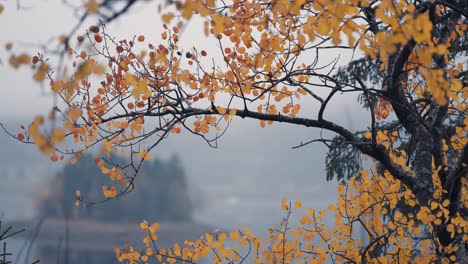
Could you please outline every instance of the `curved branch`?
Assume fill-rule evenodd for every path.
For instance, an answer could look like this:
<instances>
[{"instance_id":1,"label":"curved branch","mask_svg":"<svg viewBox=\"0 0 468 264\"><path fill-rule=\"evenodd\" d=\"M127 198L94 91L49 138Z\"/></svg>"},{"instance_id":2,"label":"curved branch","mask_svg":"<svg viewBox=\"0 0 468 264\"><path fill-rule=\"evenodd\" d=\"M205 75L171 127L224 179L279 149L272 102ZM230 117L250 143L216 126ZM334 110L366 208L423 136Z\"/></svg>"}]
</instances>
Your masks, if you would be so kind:
<instances>
[{"instance_id":1,"label":"curved branch","mask_svg":"<svg viewBox=\"0 0 468 264\"><path fill-rule=\"evenodd\" d=\"M415 40L411 39L400 50L398 54L390 56L389 60L388 71L390 76L387 82L387 96L392 99L391 103L397 117L408 132L414 135L416 132L418 121L410 112L410 104L407 99L401 86L400 79L401 74L404 72L404 67L409 57L416 45ZM428 10L430 5L428 2L420 5L414 13L414 16L423 13Z\"/></svg>"},{"instance_id":2,"label":"curved branch","mask_svg":"<svg viewBox=\"0 0 468 264\"><path fill-rule=\"evenodd\" d=\"M409 113L411 108L410 109L410 104L405 96L400 83L400 75L402 74L404 66L416 44L415 40L410 40L401 50L399 54L397 54L392 65L389 69L391 72L390 78L388 82L388 89L386 95L391 99L391 103L396 115L401 122L405 129L413 135L416 131L416 124L419 123L413 115Z\"/></svg>"},{"instance_id":3,"label":"curved branch","mask_svg":"<svg viewBox=\"0 0 468 264\"><path fill-rule=\"evenodd\" d=\"M346 139L350 144L354 144L361 152L373 158L383 164L386 168L394 177L402 182L415 193L419 191L416 185L415 178L407 171L402 167L394 162L390 157L384 146L374 144L370 141L358 139L352 132L339 125L324 119L318 120L296 117L286 116L279 114L271 114L256 112L245 109L236 109L235 115L244 118L250 118L259 120L272 121L299 125L307 127L312 127L325 129L340 135ZM113 116L106 119L102 118L102 123L123 118L142 116L160 117L167 116L178 116L177 119L182 120L193 116L206 115L221 115L213 105L211 108L207 109L192 108L181 111L170 109L159 112L129 113Z\"/></svg>"}]
</instances>

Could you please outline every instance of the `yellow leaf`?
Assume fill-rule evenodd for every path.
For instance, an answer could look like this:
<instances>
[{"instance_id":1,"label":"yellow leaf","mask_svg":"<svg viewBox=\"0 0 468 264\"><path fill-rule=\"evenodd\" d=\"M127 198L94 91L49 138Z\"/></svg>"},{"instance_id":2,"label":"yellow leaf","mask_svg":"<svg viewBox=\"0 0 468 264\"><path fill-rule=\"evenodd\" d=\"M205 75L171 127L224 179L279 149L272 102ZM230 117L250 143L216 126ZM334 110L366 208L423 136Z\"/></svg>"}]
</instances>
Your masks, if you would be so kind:
<instances>
[{"instance_id":1,"label":"yellow leaf","mask_svg":"<svg viewBox=\"0 0 468 264\"><path fill-rule=\"evenodd\" d=\"M422 43L424 41L430 40L431 36L432 27L432 23L429 18L429 12L425 12L425 13L418 15L415 20L412 28L412 32L414 40L418 43Z\"/></svg>"},{"instance_id":2,"label":"yellow leaf","mask_svg":"<svg viewBox=\"0 0 468 264\"><path fill-rule=\"evenodd\" d=\"M103 65L95 65L93 68L93 73L98 74L96 75L101 75L105 73L106 69Z\"/></svg>"},{"instance_id":3,"label":"yellow leaf","mask_svg":"<svg viewBox=\"0 0 468 264\"><path fill-rule=\"evenodd\" d=\"M323 209L322 208L319 212L320 216L325 216L326 215L326 211Z\"/></svg>"},{"instance_id":4,"label":"yellow leaf","mask_svg":"<svg viewBox=\"0 0 468 264\"><path fill-rule=\"evenodd\" d=\"M296 201L295 202L295 207L297 208L301 208L302 206L302 202L298 200Z\"/></svg>"},{"instance_id":5,"label":"yellow leaf","mask_svg":"<svg viewBox=\"0 0 468 264\"><path fill-rule=\"evenodd\" d=\"M96 2L95 0L89 0L85 5L86 11L91 14L97 13L99 6Z\"/></svg>"},{"instance_id":6,"label":"yellow leaf","mask_svg":"<svg viewBox=\"0 0 468 264\"><path fill-rule=\"evenodd\" d=\"M229 235L232 241L235 241L240 237L239 232L235 231L232 232L231 231Z\"/></svg>"},{"instance_id":7,"label":"yellow leaf","mask_svg":"<svg viewBox=\"0 0 468 264\"><path fill-rule=\"evenodd\" d=\"M324 17L326 16L320 16L318 20L317 21L317 33L324 36L328 34L330 31L330 27L326 18Z\"/></svg>"},{"instance_id":8,"label":"yellow leaf","mask_svg":"<svg viewBox=\"0 0 468 264\"><path fill-rule=\"evenodd\" d=\"M150 154L146 151L141 151L139 154L141 158L143 158L145 160L150 160L151 158L151 154Z\"/></svg>"},{"instance_id":9,"label":"yellow leaf","mask_svg":"<svg viewBox=\"0 0 468 264\"><path fill-rule=\"evenodd\" d=\"M216 108L219 114L223 115L227 113L226 112L227 109L220 106L216 106Z\"/></svg>"},{"instance_id":10,"label":"yellow leaf","mask_svg":"<svg viewBox=\"0 0 468 264\"><path fill-rule=\"evenodd\" d=\"M372 137L372 133L370 131L366 131L364 135L365 138L367 139L371 139Z\"/></svg>"},{"instance_id":11,"label":"yellow leaf","mask_svg":"<svg viewBox=\"0 0 468 264\"><path fill-rule=\"evenodd\" d=\"M176 243L173 248L173 252L175 256L181 256L181 250L180 246Z\"/></svg>"},{"instance_id":12,"label":"yellow leaf","mask_svg":"<svg viewBox=\"0 0 468 264\"><path fill-rule=\"evenodd\" d=\"M229 115L232 116L236 115L237 110L235 109L230 109L229 111Z\"/></svg>"},{"instance_id":13,"label":"yellow leaf","mask_svg":"<svg viewBox=\"0 0 468 264\"><path fill-rule=\"evenodd\" d=\"M153 223L152 223L150 227L153 232L159 229L159 223L155 222Z\"/></svg>"},{"instance_id":14,"label":"yellow leaf","mask_svg":"<svg viewBox=\"0 0 468 264\"><path fill-rule=\"evenodd\" d=\"M154 253L152 249L153 248L147 248L145 252L146 255L150 256L154 254Z\"/></svg>"},{"instance_id":15,"label":"yellow leaf","mask_svg":"<svg viewBox=\"0 0 468 264\"><path fill-rule=\"evenodd\" d=\"M147 232L145 231L148 231L149 225L148 227L148 223L144 222L142 222L140 223L140 227L143 231Z\"/></svg>"},{"instance_id":16,"label":"yellow leaf","mask_svg":"<svg viewBox=\"0 0 468 264\"><path fill-rule=\"evenodd\" d=\"M125 76L125 82L130 85L136 85L137 83L137 79L134 75L127 73Z\"/></svg>"},{"instance_id":17,"label":"yellow leaf","mask_svg":"<svg viewBox=\"0 0 468 264\"><path fill-rule=\"evenodd\" d=\"M50 86L51 86L51 90L56 93L59 92L62 88L62 84L61 82L51 81Z\"/></svg>"},{"instance_id":18,"label":"yellow leaf","mask_svg":"<svg viewBox=\"0 0 468 264\"><path fill-rule=\"evenodd\" d=\"M213 17L214 24L214 28L213 28L215 33L218 34L222 32L223 32L224 28L225 28L224 19L222 15L217 13Z\"/></svg>"},{"instance_id":19,"label":"yellow leaf","mask_svg":"<svg viewBox=\"0 0 468 264\"><path fill-rule=\"evenodd\" d=\"M282 197L281 206L282 210L287 211L288 209L287 203L288 201L286 197L284 197L283 199Z\"/></svg>"},{"instance_id":20,"label":"yellow leaf","mask_svg":"<svg viewBox=\"0 0 468 264\"><path fill-rule=\"evenodd\" d=\"M162 21L165 23L169 24L174 17L175 15L172 13L169 13L162 15Z\"/></svg>"},{"instance_id":21,"label":"yellow leaf","mask_svg":"<svg viewBox=\"0 0 468 264\"><path fill-rule=\"evenodd\" d=\"M75 120L79 118L82 114L82 110L77 108L73 108L68 111L67 115L70 119Z\"/></svg>"},{"instance_id":22,"label":"yellow leaf","mask_svg":"<svg viewBox=\"0 0 468 264\"><path fill-rule=\"evenodd\" d=\"M51 137L51 141L54 143L59 143L63 141L65 137L65 132L61 129L58 128L54 130Z\"/></svg>"},{"instance_id":23,"label":"yellow leaf","mask_svg":"<svg viewBox=\"0 0 468 264\"><path fill-rule=\"evenodd\" d=\"M451 202L447 199L445 199L442 204L443 207L448 207L450 203Z\"/></svg>"}]
</instances>

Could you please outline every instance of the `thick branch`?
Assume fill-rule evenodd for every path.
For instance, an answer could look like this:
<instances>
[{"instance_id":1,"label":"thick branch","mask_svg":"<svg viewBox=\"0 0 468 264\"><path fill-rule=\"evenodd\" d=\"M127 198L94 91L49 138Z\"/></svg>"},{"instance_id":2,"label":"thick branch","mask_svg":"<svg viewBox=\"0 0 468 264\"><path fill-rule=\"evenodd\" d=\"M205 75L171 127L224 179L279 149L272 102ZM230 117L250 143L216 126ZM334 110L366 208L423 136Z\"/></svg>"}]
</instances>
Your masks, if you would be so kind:
<instances>
[{"instance_id":1,"label":"thick branch","mask_svg":"<svg viewBox=\"0 0 468 264\"><path fill-rule=\"evenodd\" d=\"M415 40L410 40L403 48L398 55L394 58L394 62L389 69L391 73L388 84L387 96L391 99L390 101L397 117L408 132L415 135L416 129L416 125L420 122L416 118L410 111L410 104L405 96L404 92L401 86L400 77L403 71L404 66L416 44Z\"/></svg>"},{"instance_id":2,"label":"thick branch","mask_svg":"<svg viewBox=\"0 0 468 264\"><path fill-rule=\"evenodd\" d=\"M354 134L345 128L332 122L323 119L321 120L316 120L304 118L287 116L276 114L271 114L255 112L248 110L241 110L236 110L236 115L243 118L249 118L268 121L272 121L325 129L336 133L344 137L349 142L357 147L362 153L370 156L383 164L388 171L397 179L403 183L414 192L417 192L415 179L399 165L393 162L393 161L388 154L384 146L376 145L369 141L363 141L355 137ZM131 113L120 115L116 115L106 119L102 119L103 123L117 119L137 116L141 115L157 117L168 116L178 116L179 120L185 119L192 116L220 114L214 106L210 109L199 109L193 108L183 111L169 110L160 112Z\"/></svg>"},{"instance_id":3,"label":"thick branch","mask_svg":"<svg viewBox=\"0 0 468 264\"><path fill-rule=\"evenodd\" d=\"M411 109L409 101L407 99L401 86L401 75L404 71L404 67L408 59L416 45L415 41L412 39L402 47L398 53L389 57L388 73L389 73L387 84L387 95L389 98L396 115L402 124L408 132L414 135L416 131L417 126L421 123L416 116L411 113ZM428 2L420 5L415 12L414 15L415 16L428 10L430 4Z\"/></svg>"},{"instance_id":4,"label":"thick branch","mask_svg":"<svg viewBox=\"0 0 468 264\"><path fill-rule=\"evenodd\" d=\"M414 178L398 164L395 164L388 154L384 146L372 144L370 141L362 141L358 139L347 129L332 122L325 120L314 120L303 118L267 114L242 110L238 110L235 114L243 118L247 117L262 120L266 120L302 125L308 127L322 128L336 133L344 137L348 141L355 145L362 153L370 156L383 164L392 175L403 183L415 193L419 191L416 187L416 183Z\"/></svg>"},{"instance_id":5,"label":"thick branch","mask_svg":"<svg viewBox=\"0 0 468 264\"><path fill-rule=\"evenodd\" d=\"M415 188L416 185L413 177L399 165L394 163L383 146L376 145L369 141L363 141L355 137L354 134L345 128L332 122L323 119L321 120L316 120L304 118L287 116L276 114L261 113L248 110L241 110L236 110L236 115L243 118L251 118L259 120L272 121L325 129L336 133L344 137L349 142L357 147L362 153L370 156L383 164L390 173L397 179L401 181L413 191L417 191ZM198 108L185 109L184 111L170 110L159 112L129 113L120 115L116 115L106 119L102 118L102 124L113 120L124 118L140 116L140 115L156 117L169 116L178 116L179 121L190 117L200 115L207 115L220 114L214 106L210 109L196 109Z\"/></svg>"}]
</instances>

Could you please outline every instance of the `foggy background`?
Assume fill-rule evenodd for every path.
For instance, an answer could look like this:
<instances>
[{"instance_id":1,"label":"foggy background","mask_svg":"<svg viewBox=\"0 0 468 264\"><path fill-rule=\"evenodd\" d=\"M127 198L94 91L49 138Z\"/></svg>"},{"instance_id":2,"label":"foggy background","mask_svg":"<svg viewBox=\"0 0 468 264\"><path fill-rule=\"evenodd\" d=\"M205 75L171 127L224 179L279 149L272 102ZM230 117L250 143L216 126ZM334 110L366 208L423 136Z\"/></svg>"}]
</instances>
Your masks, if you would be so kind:
<instances>
[{"instance_id":1,"label":"foggy background","mask_svg":"<svg viewBox=\"0 0 468 264\"><path fill-rule=\"evenodd\" d=\"M275 123L262 129L258 121L234 118L227 133L219 140L217 149L211 148L200 138L184 131L179 135L172 135L152 151L152 156L166 159L175 154L179 156L185 169L190 186L198 190L202 197L202 207L194 211L194 221L217 228L234 229L241 227L250 227L256 234L265 235L267 229L280 221L283 214L280 208L280 200L285 197L292 201L302 199L304 208L323 209L336 200L336 182L327 182L325 175L325 156L327 149L321 144L311 144L296 150L291 147L318 137L321 131L317 129ZM3 46L10 41L15 42L14 51L27 50L34 55L34 50L40 51L40 47L32 44L46 43L49 39L69 32L77 22L72 10L57 0L42 1L20 1L28 9L16 10L15 1L6 1L4 13L0 15L0 57L3 63L0 67L0 77L2 94L0 104L0 121L16 134L20 124L27 125L36 115L46 114L54 102L47 89L32 81L31 71L25 67L15 70L8 66L8 56ZM64 165L51 163L48 158L41 155L35 146L20 143L0 132L0 211L5 219L33 219L36 214L33 200L41 183ZM162 23L157 12L158 1L146 5L138 4L127 14L107 26L108 32L119 38L142 34L149 40L158 41ZM326 118L337 122L352 130L366 127L366 115L355 102L355 98L339 96L340 100L332 100L326 113ZM206 45L209 50L211 43L204 43L203 29L197 21L190 21L180 41L189 48L195 45ZM300 116L314 118L317 112L313 108L302 105ZM293 213L293 219L298 219L303 211L299 210ZM93 23L91 19L84 24L86 28ZM85 27L78 32L84 33Z\"/></svg>"}]
</instances>

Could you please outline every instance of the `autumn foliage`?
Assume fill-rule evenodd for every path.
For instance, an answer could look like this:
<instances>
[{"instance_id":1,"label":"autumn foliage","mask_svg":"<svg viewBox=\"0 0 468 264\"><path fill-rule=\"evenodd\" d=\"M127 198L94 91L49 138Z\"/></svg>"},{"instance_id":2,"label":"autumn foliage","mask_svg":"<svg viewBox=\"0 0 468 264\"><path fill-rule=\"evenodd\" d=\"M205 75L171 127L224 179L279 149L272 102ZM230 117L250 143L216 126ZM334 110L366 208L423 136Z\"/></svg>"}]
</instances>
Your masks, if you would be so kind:
<instances>
[{"instance_id":1,"label":"autumn foliage","mask_svg":"<svg viewBox=\"0 0 468 264\"><path fill-rule=\"evenodd\" d=\"M130 246L115 251L119 261L147 262L151 257L171 263L181 260L191 263L208 256L215 263L239 263L245 260L261 263L323 262L376 263L436 263L461 262L467 257L467 166L468 162L467 127L467 6L463 1L362 0L234 1L176 1L161 12L163 32L159 39L150 39L136 33L134 39L118 39L108 33L103 25L89 27L85 34L76 37L76 41L90 44L90 50L75 50L70 37L65 38L65 53L70 57L73 70L67 77L53 75L48 61L41 55L32 58L35 80L46 82L60 102L48 115L59 126L48 132L46 118L38 117L16 137L20 140L34 143L54 161L79 158L81 153L97 147L103 156L122 151L134 157L132 164L115 164L109 159L97 159L96 164L116 184L103 188L103 200L113 199L132 191L141 162L151 158L151 150L169 134L192 133L200 136L210 143L222 136L232 119L237 117L255 119L264 127L279 122L327 130L337 135L333 138L313 140L330 146L329 173L344 180L338 186L339 196L328 212L309 209L296 228L287 224L294 207L284 199L282 206L286 216L271 232L270 238L260 239L247 229L226 234L207 234L199 240L165 249L157 248L157 224L142 223L147 249L135 249ZM354 132L326 118L326 112L334 98L354 93L369 114L368 130ZM217 44L218 50L203 50L195 46L189 50L182 50L179 41L184 24L194 18L201 19L205 37ZM340 157L349 152L370 157L375 165L367 168ZM338 68L336 59L328 57L330 53L352 53L355 58ZM11 56L10 63L15 67L30 63L31 58L24 54ZM83 11L94 15L100 8L99 1L88 1ZM321 220L326 213L335 215L335 226L325 226ZM355 228L364 228L367 238L356 238ZM87 201L85 193L77 198L86 205L101 201ZM335 175L344 171L352 175Z\"/></svg>"}]
</instances>

